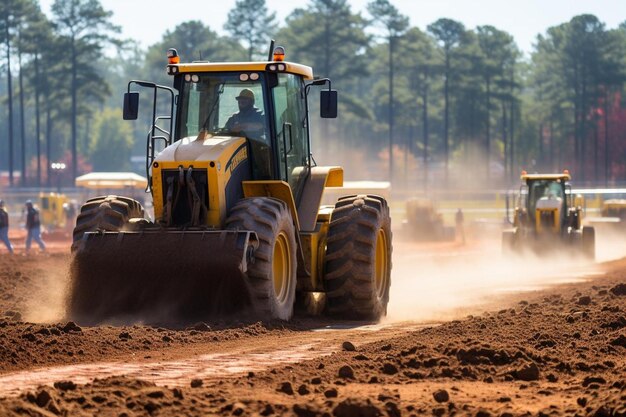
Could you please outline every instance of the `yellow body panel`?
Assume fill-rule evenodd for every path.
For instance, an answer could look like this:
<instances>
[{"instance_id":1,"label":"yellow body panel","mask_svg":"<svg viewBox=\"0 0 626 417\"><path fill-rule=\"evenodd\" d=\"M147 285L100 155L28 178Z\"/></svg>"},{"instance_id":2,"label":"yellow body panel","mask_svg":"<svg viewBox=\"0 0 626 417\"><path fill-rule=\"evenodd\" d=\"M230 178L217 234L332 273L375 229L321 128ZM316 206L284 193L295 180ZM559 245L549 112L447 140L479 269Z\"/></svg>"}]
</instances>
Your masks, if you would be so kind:
<instances>
[{"instance_id":1,"label":"yellow body panel","mask_svg":"<svg viewBox=\"0 0 626 417\"><path fill-rule=\"evenodd\" d=\"M342 167L328 167L326 183L325 186L328 187L342 187L344 184L343 176L344 172Z\"/></svg>"},{"instance_id":2,"label":"yellow body panel","mask_svg":"<svg viewBox=\"0 0 626 417\"><path fill-rule=\"evenodd\" d=\"M541 222L541 213L552 212L553 223L551 226L551 231L557 233L560 231L560 210L556 208L542 208L536 210L535 217L535 224L537 232L540 233L544 231L543 225Z\"/></svg>"},{"instance_id":3,"label":"yellow body panel","mask_svg":"<svg viewBox=\"0 0 626 417\"><path fill-rule=\"evenodd\" d=\"M248 71L265 72L268 65L273 62L238 62L222 63L198 62L196 63L187 63L174 65L170 65L170 67L177 67L179 73L213 72L243 72ZM311 67L300 64L288 62L282 62L286 67L286 72L300 75L307 79L313 79L313 72Z\"/></svg>"},{"instance_id":4,"label":"yellow body panel","mask_svg":"<svg viewBox=\"0 0 626 417\"><path fill-rule=\"evenodd\" d=\"M271 197L276 198L286 203L294 221L297 231L301 230L298 215L298 214L292 192L289 184L286 182L278 180L266 180L262 181L243 181L243 189L244 197L248 198L253 197Z\"/></svg>"},{"instance_id":5,"label":"yellow body panel","mask_svg":"<svg viewBox=\"0 0 626 417\"><path fill-rule=\"evenodd\" d=\"M154 210L156 219L161 219L163 215L163 208L165 201L165 192L163 188L162 170L177 170L180 166L185 170L190 168L207 170L209 207L206 224L212 227L221 228L227 216L225 190L234 168L248 157L245 138L208 138L201 140L195 140L191 138L185 138L167 149L156 158L152 166Z\"/></svg>"},{"instance_id":6,"label":"yellow body panel","mask_svg":"<svg viewBox=\"0 0 626 417\"><path fill-rule=\"evenodd\" d=\"M562 174L525 174L521 175L521 181L534 180L555 180L570 181L571 179L570 174L560 173Z\"/></svg>"}]
</instances>

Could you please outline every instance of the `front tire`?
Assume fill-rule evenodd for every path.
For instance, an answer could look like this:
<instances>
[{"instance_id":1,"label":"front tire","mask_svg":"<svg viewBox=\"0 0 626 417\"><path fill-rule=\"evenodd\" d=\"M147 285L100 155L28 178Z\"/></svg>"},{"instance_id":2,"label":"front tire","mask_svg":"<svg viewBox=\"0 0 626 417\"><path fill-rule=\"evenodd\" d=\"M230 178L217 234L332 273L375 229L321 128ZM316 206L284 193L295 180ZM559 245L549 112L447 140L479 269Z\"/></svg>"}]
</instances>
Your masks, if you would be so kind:
<instances>
[{"instance_id":1,"label":"front tire","mask_svg":"<svg viewBox=\"0 0 626 417\"><path fill-rule=\"evenodd\" d=\"M295 297L297 268L295 228L292 217L285 203L278 199L266 197L244 198L234 206L226 222L227 229L234 230L248 230L256 232L260 244L254 253L254 262L248 265L247 280L252 302L254 308L263 318L288 320L292 317Z\"/></svg>"},{"instance_id":2,"label":"front tire","mask_svg":"<svg viewBox=\"0 0 626 417\"><path fill-rule=\"evenodd\" d=\"M71 249L75 256L80 256L81 242L86 232L108 231L118 232L130 227L132 219L144 219L144 210L139 202L130 198L111 195L91 198L81 207L73 233L73 241ZM92 317L94 310L93 298L84 296L87 294L96 295L99 289L97 280L92 280L88 277L76 275L75 258L71 270L71 286L68 303L68 312L71 317L81 320Z\"/></svg>"},{"instance_id":3,"label":"front tire","mask_svg":"<svg viewBox=\"0 0 626 417\"><path fill-rule=\"evenodd\" d=\"M85 233L96 231L120 231L129 225L131 219L143 219L145 214L143 208L139 202L131 198L112 195L89 199L81 207L80 212L76 220L76 225L73 231L73 235L72 252L77 249Z\"/></svg>"},{"instance_id":4,"label":"front tire","mask_svg":"<svg viewBox=\"0 0 626 417\"><path fill-rule=\"evenodd\" d=\"M340 198L332 214L328 232L325 265L324 283L327 291L327 311L330 315L340 318L350 318L360 320L377 320L386 314L389 297L392 245L391 222L388 205L384 198L373 195L360 195Z\"/></svg>"}]
</instances>

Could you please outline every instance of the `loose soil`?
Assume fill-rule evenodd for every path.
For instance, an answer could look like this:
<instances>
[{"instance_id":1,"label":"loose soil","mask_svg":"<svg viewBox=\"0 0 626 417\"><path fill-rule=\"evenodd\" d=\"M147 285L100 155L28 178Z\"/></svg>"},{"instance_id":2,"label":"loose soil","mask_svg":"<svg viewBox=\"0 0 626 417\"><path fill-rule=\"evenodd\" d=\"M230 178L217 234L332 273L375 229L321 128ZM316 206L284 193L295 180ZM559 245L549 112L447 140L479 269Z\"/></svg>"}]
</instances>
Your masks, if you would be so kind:
<instances>
[{"instance_id":1,"label":"loose soil","mask_svg":"<svg viewBox=\"0 0 626 417\"><path fill-rule=\"evenodd\" d=\"M626 416L626 259L602 265L605 275L596 275L584 282L564 284L539 291L502 295L490 310L456 320L424 326L411 321L365 327L350 323L299 317L292 323L258 323L232 319L207 323L188 323L180 326L150 325L81 327L61 319L64 307L55 294L64 291L68 257L62 253L49 255L0 257L0 378L5 384L23 382L25 388L0 394L0 416L101 415L105 416L236 415L358 416L465 415L479 416L562 415ZM78 370L100 365L104 369L122 369L121 374L95 373L101 378L80 379ZM59 376L48 385L32 388L27 382L45 374ZM171 369L168 378L159 378L155 365ZM135 372L126 372L120 364L135 365Z\"/></svg>"}]
</instances>

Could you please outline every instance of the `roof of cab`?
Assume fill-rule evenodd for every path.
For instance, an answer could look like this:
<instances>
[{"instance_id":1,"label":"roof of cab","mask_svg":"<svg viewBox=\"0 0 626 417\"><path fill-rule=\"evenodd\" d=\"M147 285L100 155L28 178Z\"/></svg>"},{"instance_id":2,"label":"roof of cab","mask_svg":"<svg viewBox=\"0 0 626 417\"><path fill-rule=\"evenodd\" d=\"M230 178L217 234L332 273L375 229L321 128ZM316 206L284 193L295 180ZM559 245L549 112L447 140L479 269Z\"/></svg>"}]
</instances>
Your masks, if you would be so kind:
<instances>
[{"instance_id":1,"label":"roof of cab","mask_svg":"<svg viewBox=\"0 0 626 417\"><path fill-rule=\"evenodd\" d=\"M521 175L521 181L536 180L558 180L567 181L571 180L571 175L563 173L557 174L525 174Z\"/></svg>"},{"instance_id":2,"label":"roof of cab","mask_svg":"<svg viewBox=\"0 0 626 417\"><path fill-rule=\"evenodd\" d=\"M286 65L286 72L300 75L307 79L313 79L313 71L311 67L300 64L288 62L269 62L265 61L263 62L202 62L184 63L169 65L178 67L178 73L185 73L208 72L237 72L252 71L265 72L268 65L272 63L280 64L281 63Z\"/></svg>"}]
</instances>

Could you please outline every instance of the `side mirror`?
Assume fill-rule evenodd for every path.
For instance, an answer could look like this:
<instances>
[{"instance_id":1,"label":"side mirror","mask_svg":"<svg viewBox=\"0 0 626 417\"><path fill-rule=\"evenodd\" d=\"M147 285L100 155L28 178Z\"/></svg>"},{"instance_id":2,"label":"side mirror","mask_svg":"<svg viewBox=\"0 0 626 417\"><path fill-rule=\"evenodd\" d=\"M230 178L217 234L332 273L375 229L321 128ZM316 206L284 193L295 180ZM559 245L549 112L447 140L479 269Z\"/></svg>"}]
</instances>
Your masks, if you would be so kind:
<instances>
[{"instance_id":1,"label":"side mirror","mask_svg":"<svg viewBox=\"0 0 626 417\"><path fill-rule=\"evenodd\" d=\"M123 113L123 120L135 120L138 118L139 92L128 92L124 94Z\"/></svg>"},{"instance_id":2,"label":"side mirror","mask_svg":"<svg viewBox=\"0 0 626 417\"><path fill-rule=\"evenodd\" d=\"M320 95L320 114L321 118L337 118L337 105L338 107L337 90L321 90Z\"/></svg>"}]
</instances>

